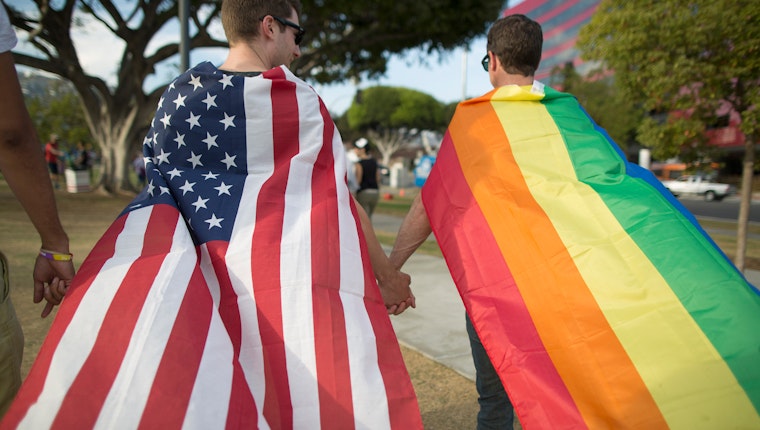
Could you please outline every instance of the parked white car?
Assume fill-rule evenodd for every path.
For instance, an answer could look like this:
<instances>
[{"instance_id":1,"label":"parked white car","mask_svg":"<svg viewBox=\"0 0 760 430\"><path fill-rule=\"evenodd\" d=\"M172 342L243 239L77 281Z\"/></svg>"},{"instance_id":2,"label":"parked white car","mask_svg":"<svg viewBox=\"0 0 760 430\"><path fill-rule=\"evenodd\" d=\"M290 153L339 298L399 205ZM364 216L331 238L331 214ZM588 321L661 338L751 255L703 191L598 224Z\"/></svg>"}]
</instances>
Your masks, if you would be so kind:
<instances>
[{"instance_id":1,"label":"parked white car","mask_svg":"<svg viewBox=\"0 0 760 430\"><path fill-rule=\"evenodd\" d=\"M704 196L705 201L719 201L728 196L735 194L736 190L734 186L727 184L712 182L708 177L699 175L684 175L674 180L668 180L662 181L663 185L675 196L683 195L687 194Z\"/></svg>"}]
</instances>

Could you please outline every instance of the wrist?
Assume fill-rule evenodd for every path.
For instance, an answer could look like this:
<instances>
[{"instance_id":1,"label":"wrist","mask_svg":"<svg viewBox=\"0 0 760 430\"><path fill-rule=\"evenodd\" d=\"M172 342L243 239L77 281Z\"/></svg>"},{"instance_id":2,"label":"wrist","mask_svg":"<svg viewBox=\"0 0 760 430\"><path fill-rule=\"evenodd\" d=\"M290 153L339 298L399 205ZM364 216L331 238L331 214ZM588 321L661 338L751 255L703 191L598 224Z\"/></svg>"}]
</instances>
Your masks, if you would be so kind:
<instances>
[{"instance_id":1,"label":"wrist","mask_svg":"<svg viewBox=\"0 0 760 430\"><path fill-rule=\"evenodd\" d=\"M51 251L55 253L67 254L70 253L69 242L68 237L64 234L63 236L55 239L50 239L42 240L41 247L39 248Z\"/></svg>"},{"instance_id":2,"label":"wrist","mask_svg":"<svg viewBox=\"0 0 760 430\"><path fill-rule=\"evenodd\" d=\"M72 261L73 258L73 254L66 252L59 252L41 248L38 254L48 260L55 261L66 261L64 262Z\"/></svg>"}]
</instances>

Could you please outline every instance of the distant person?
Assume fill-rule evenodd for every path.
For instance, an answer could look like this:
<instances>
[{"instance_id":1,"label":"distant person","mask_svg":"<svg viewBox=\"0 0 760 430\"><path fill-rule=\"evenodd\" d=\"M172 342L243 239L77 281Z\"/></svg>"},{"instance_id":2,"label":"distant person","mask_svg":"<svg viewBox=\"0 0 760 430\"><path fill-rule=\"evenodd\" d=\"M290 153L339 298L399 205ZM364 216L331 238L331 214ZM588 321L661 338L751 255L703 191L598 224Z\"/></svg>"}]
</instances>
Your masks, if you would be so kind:
<instances>
[{"instance_id":1,"label":"distant person","mask_svg":"<svg viewBox=\"0 0 760 430\"><path fill-rule=\"evenodd\" d=\"M64 157L65 153L59 149L59 138L57 134L51 134L49 140L45 145L45 161L47 162L50 178L53 184L56 189L60 188L60 175L62 172L62 159L59 157Z\"/></svg>"},{"instance_id":2,"label":"distant person","mask_svg":"<svg viewBox=\"0 0 760 430\"><path fill-rule=\"evenodd\" d=\"M0 92L3 96L0 105L0 171L32 222L41 239L41 249L36 259L33 275L34 282L33 297L35 304L45 298L47 302L42 312L44 318L62 299L66 291L67 283L74 275L74 267L69 249L69 240L59 220L54 194L34 127L27 111L10 50L16 45L17 39L4 7L0 7ZM5 414L21 384L21 368L24 344L23 333L11 301L8 259L0 251L0 418Z\"/></svg>"},{"instance_id":3,"label":"distant person","mask_svg":"<svg viewBox=\"0 0 760 430\"><path fill-rule=\"evenodd\" d=\"M358 189L356 193L357 200L371 219L379 200L379 193L380 173L378 163L371 155L368 150L369 141L364 138L360 138L355 143L355 150L358 161L354 163L355 174L358 184Z\"/></svg>"},{"instance_id":4,"label":"distant person","mask_svg":"<svg viewBox=\"0 0 760 430\"><path fill-rule=\"evenodd\" d=\"M90 153L87 149L83 141L78 141L76 145L74 150L71 155L72 169L76 171L83 171L88 170L91 164Z\"/></svg>"},{"instance_id":5,"label":"distant person","mask_svg":"<svg viewBox=\"0 0 760 430\"><path fill-rule=\"evenodd\" d=\"M542 54L543 35L540 24L521 14L498 19L489 30L483 66L494 89L485 95L458 104L431 172L401 225L390 259L398 269L433 231L466 308L479 400L478 428L511 428L513 408L524 428L548 429L563 428L760 428L760 330L760 292L749 284L685 209L648 170L627 162L623 153L589 117L573 96L550 89L533 79Z\"/></svg>"},{"instance_id":6,"label":"distant person","mask_svg":"<svg viewBox=\"0 0 760 430\"><path fill-rule=\"evenodd\" d=\"M143 188L146 184L146 166L144 157L141 152L136 152L135 156L132 162L132 165L137 178L139 187Z\"/></svg>"},{"instance_id":7,"label":"distant person","mask_svg":"<svg viewBox=\"0 0 760 430\"><path fill-rule=\"evenodd\" d=\"M149 133L151 142L143 147L147 168L147 187L124 210L82 264L35 363L2 425L10 427L90 429L94 427L232 429L301 429L326 428L422 429L422 423L414 391L388 315L414 305L409 276L394 269L376 238L367 215L348 192L342 139L323 102L313 88L291 73L287 66L301 55L300 1L294 0L222 0L221 21L231 48L220 67L206 61L184 72L165 89L163 99L184 101L159 105Z\"/></svg>"},{"instance_id":8,"label":"distant person","mask_svg":"<svg viewBox=\"0 0 760 430\"><path fill-rule=\"evenodd\" d=\"M359 188L359 183L357 179L356 170L356 165L359 161L359 157L356 153L356 147L351 143L349 148L346 148L347 178L349 189L353 196L355 197L357 192Z\"/></svg>"}]
</instances>

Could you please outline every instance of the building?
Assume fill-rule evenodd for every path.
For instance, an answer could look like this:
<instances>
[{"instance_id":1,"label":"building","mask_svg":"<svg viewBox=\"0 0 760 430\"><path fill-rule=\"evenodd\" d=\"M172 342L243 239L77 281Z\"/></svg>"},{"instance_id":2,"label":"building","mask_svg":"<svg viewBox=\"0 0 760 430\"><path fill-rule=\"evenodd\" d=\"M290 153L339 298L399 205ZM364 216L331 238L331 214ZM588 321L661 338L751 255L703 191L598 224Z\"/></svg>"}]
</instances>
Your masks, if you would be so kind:
<instances>
[{"instance_id":1,"label":"building","mask_svg":"<svg viewBox=\"0 0 760 430\"><path fill-rule=\"evenodd\" d=\"M514 14L523 14L540 23L544 33L543 53L541 63L536 75L537 80L546 80L554 68L572 62L580 73L584 72L584 66L589 66L580 59L578 51L575 46L580 28L589 22L600 2L599 0L525 0L516 6L508 7L502 11L502 16Z\"/></svg>"}]
</instances>

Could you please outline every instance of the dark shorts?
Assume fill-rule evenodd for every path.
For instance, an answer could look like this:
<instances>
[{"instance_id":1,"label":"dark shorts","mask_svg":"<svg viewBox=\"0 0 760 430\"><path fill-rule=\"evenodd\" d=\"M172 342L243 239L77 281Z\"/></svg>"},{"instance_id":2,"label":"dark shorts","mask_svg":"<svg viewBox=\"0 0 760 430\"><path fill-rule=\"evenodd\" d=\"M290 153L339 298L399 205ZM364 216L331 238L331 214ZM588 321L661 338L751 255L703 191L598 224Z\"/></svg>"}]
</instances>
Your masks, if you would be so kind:
<instances>
[{"instance_id":1,"label":"dark shorts","mask_svg":"<svg viewBox=\"0 0 760 430\"><path fill-rule=\"evenodd\" d=\"M58 168L58 163L56 162L52 163L48 163L48 166L50 173L54 174L58 174L59 173Z\"/></svg>"}]
</instances>

